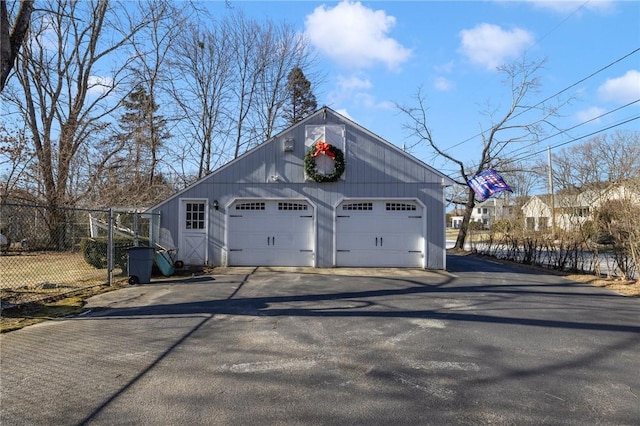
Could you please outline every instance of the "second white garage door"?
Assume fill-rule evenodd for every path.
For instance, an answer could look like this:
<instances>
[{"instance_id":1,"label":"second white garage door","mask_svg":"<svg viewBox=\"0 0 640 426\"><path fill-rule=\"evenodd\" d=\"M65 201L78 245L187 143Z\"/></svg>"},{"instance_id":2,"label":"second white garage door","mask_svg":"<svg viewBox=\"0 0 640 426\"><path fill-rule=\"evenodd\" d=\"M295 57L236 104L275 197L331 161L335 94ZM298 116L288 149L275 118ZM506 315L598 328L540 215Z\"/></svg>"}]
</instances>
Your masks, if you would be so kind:
<instances>
[{"instance_id":1,"label":"second white garage door","mask_svg":"<svg viewBox=\"0 0 640 426\"><path fill-rule=\"evenodd\" d=\"M288 200L238 200L231 204L228 214L228 265L233 266L314 266L314 210L312 205L304 200Z\"/></svg>"},{"instance_id":2,"label":"second white garage door","mask_svg":"<svg viewBox=\"0 0 640 426\"><path fill-rule=\"evenodd\" d=\"M370 201L365 200L361 201L347 200L338 205L336 213L336 266L374 267L423 267L424 235L424 214L423 207L415 201L378 200Z\"/></svg>"}]
</instances>

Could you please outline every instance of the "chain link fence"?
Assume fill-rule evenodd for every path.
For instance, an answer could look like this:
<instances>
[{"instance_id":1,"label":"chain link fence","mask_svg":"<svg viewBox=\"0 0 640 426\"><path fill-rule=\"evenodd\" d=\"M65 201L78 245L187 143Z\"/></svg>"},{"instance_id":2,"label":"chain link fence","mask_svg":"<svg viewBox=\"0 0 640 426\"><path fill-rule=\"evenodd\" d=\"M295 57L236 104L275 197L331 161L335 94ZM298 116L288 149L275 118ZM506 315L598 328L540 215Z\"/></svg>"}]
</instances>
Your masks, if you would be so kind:
<instances>
[{"instance_id":1,"label":"chain link fence","mask_svg":"<svg viewBox=\"0 0 640 426\"><path fill-rule=\"evenodd\" d=\"M0 208L0 296L3 308L41 300L62 294L100 285L111 285L114 279L127 279L127 248L136 245L152 245L151 236L155 216L129 211L90 209L75 209L23 204L1 203Z\"/></svg>"}]
</instances>

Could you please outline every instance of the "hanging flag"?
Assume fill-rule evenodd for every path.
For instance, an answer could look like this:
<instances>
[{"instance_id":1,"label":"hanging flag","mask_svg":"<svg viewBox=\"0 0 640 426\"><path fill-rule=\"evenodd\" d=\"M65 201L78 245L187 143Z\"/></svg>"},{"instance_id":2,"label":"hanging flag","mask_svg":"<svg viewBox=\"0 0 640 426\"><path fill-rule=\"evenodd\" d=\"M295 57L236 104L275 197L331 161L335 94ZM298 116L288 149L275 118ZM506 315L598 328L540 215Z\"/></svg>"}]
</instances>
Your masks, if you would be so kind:
<instances>
[{"instance_id":1,"label":"hanging flag","mask_svg":"<svg viewBox=\"0 0 640 426\"><path fill-rule=\"evenodd\" d=\"M489 168L468 180L468 185L472 188L476 195L478 201L484 201L493 195L497 193L506 191L513 192L511 188L507 185L503 179L493 168Z\"/></svg>"}]
</instances>

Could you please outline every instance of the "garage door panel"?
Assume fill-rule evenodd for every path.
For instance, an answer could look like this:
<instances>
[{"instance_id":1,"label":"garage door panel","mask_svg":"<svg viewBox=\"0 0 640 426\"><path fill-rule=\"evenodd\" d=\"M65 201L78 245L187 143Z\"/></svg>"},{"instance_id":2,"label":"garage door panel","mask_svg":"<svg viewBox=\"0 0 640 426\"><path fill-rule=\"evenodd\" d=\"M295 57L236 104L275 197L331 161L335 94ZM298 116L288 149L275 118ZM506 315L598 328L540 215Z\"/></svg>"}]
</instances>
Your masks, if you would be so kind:
<instances>
[{"instance_id":1,"label":"garage door panel","mask_svg":"<svg viewBox=\"0 0 640 426\"><path fill-rule=\"evenodd\" d=\"M422 227L421 219L410 218L406 216L401 217L386 217L380 218L380 221L383 225L381 231L387 234L392 234L401 233L408 234L418 232L420 235Z\"/></svg>"},{"instance_id":2,"label":"garage door panel","mask_svg":"<svg viewBox=\"0 0 640 426\"><path fill-rule=\"evenodd\" d=\"M271 248L257 249L241 250L243 249L230 250L229 255L229 264L233 266L313 266L313 261L314 257L312 251L294 250L285 250L281 249L276 251Z\"/></svg>"},{"instance_id":3,"label":"garage door panel","mask_svg":"<svg viewBox=\"0 0 640 426\"><path fill-rule=\"evenodd\" d=\"M228 243L229 251L228 264L240 266L314 266L314 230L313 209L311 205L305 201L295 200L282 200L246 201L242 200L231 205L229 218Z\"/></svg>"},{"instance_id":4,"label":"garage door panel","mask_svg":"<svg viewBox=\"0 0 640 426\"><path fill-rule=\"evenodd\" d=\"M229 246L231 250L246 248L250 247L255 248L264 248L268 247L268 238L271 238L266 234L261 235L257 233L245 232L236 232L233 239L230 243Z\"/></svg>"},{"instance_id":5,"label":"garage door panel","mask_svg":"<svg viewBox=\"0 0 640 426\"><path fill-rule=\"evenodd\" d=\"M380 236L377 242L380 249L388 251L394 250L405 251L409 251L420 250L421 238L420 236L413 233L406 233L398 234L386 233Z\"/></svg>"},{"instance_id":6,"label":"garage door panel","mask_svg":"<svg viewBox=\"0 0 640 426\"><path fill-rule=\"evenodd\" d=\"M231 216L229 219L229 233L244 233L259 234L264 232L263 226L260 219L267 215L260 216L248 215L243 215L241 216Z\"/></svg>"},{"instance_id":7,"label":"garage door panel","mask_svg":"<svg viewBox=\"0 0 640 426\"><path fill-rule=\"evenodd\" d=\"M411 252L399 253L396 251L387 251L383 254L378 250L361 250L359 251L343 251L339 253L337 266L364 267L420 267L422 260L422 252ZM376 262L372 263L373 258Z\"/></svg>"},{"instance_id":8,"label":"garage door panel","mask_svg":"<svg viewBox=\"0 0 640 426\"><path fill-rule=\"evenodd\" d=\"M370 201L350 201L342 202L337 208L336 217L336 266L378 266L419 267L423 266L424 227L423 208L415 202L409 201L382 200Z\"/></svg>"},{"instance_id":9,"label":"garage door panel","mask_svg":"<svg viewBox=\"0 0 640 426\"><path fill-rule=\"evenodd\" d=\"M377 237L372 234L368 233L348 233L348 238L341 236L337 238L337 250L367 250L375 248L375 238Z\"/></svg>"},{"instance_id":10,"label":"garage door panel","mask_svg":"<svg viewBox=\"0 0 640 426\"><path fill-rule=\"evenodd\" d=\"M299 217L278 218L279 223L276 225L270 228L271 232L277 234L302 234L307 238L309 233L312 229L313 223L313 217L301 217L297 216Z\"/></svg>"}]
</instances>

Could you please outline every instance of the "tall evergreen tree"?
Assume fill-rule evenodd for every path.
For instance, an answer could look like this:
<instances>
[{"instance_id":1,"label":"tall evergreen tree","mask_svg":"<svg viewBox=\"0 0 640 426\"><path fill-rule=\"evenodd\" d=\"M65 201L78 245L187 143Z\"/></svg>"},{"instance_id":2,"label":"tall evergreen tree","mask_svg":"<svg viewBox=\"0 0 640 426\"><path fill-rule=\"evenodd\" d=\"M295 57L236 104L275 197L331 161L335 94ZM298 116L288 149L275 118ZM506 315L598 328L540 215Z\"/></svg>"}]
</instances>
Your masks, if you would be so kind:
<instances>
[{"instance_id":1,"label":"tall evergreen tree","mask_svg":"<svg viewBox=\"0 0 640 426\"><path fill-rule=\"evenodd\" d=\"M122 148L118 154L112 157L108 163L97 192L102 204L126 206L150 205L168 194L170 187L163 175L157 171L158 161L158 153L163 141L169 137L166 127L166 119L156 114L158 106L142 85L138 85L122 102L125 112L120 118L119 123L120 130L116 137L117 142Z\"/></svg>"},{"instance_id":2,"label":"tall evergreen tree","mask_svg":"<svg viewBox=\"0 0 640 426\"><path fill-rule=\"evenodd\" d=\"M288 79L288 87L290 104L287 105L284 111L284 117L290 125L297 123L317 109L317 104L315 96L311 90L311 84L304 74L301 68L295 66L289 74Z\"/></svg>"},{"instance_id":3,"label":"tall evergreen tree","mask_svg":"<svg viewBox=\"0 0 640 426\"><path fill-rule=\"evenodd\" d=\"M130 150L130 156L136 180L141 174L145 174L151 184L156 173L158 158L158 151L162 144L162 140L169 138L166 128L166 121L163 117L156 114L158 106L142 85L138 85L123 103L126 110L120 121L120 126L123 131L118 137L125 139Z\"/></svg>"}]
</instances>

